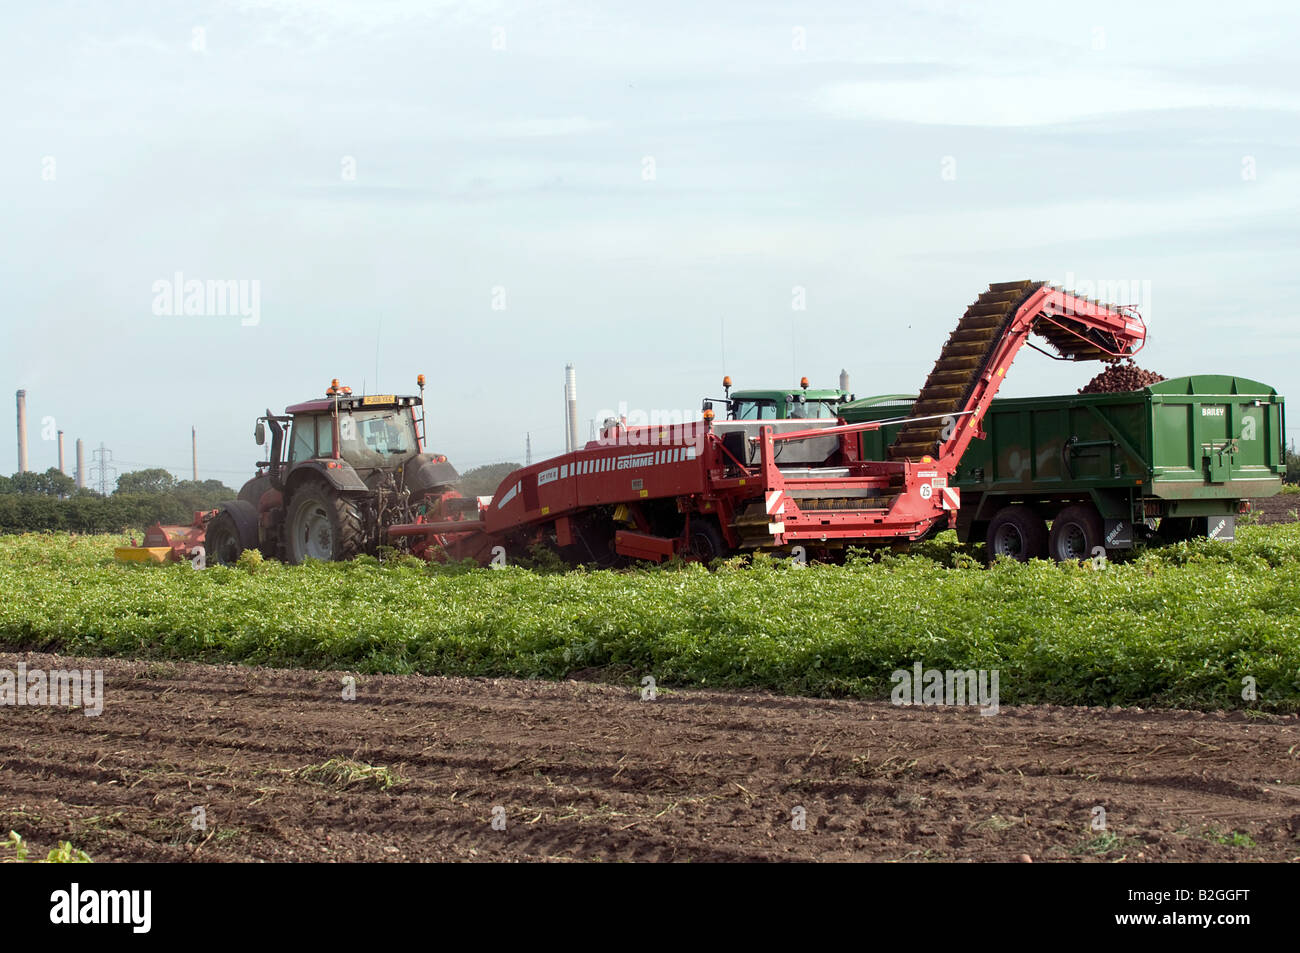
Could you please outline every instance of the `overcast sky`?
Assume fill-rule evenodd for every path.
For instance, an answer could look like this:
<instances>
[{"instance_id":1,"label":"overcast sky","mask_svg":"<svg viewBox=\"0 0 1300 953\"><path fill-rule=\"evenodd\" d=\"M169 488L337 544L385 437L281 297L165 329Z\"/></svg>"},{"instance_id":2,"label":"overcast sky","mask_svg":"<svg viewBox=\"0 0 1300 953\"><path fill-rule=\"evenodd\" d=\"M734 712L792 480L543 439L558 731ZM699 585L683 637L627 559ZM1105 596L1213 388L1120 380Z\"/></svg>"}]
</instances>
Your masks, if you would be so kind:
<instances>
[{"instance_id":1,"label":"overcast sky","mask_svg":"<svg viewBox=\"0 0 1300 953\"><path fill-rule=\"evenodd\" d=\"M56 465L56 442L41 439L45 417L73 440L111 447L119 473L156 464L188 477L190 425L200 432L200 474L238 486L262 452L250 439L256 415L320 393L335 376L359 390L412 393L417 372L430 378L431 445L461 467L521 457L530 431L536 458L563 450L563 364L577 364L581 431L604 409L695 410L725 372L740 386L834 385L845 367L857 394L916 391L964 308L991 281L1033 278L1121 285L1149 319L1149 343L1138 363L1167 375L1233 372L1299 395L1300 12L1290 3L886 3L470 3L274 0L180 4L124 2L7 4L0 11L1 378L7 394L27 388L31 468ZM240 313L158 314L158 282L237 280L258 291L256 322ZM1008 396L1073 392L1100 368L1054 362L1025 350L1001 392ZM5 427L0 473L16 469L14 430Z\"/></svg>"}]
</instances>

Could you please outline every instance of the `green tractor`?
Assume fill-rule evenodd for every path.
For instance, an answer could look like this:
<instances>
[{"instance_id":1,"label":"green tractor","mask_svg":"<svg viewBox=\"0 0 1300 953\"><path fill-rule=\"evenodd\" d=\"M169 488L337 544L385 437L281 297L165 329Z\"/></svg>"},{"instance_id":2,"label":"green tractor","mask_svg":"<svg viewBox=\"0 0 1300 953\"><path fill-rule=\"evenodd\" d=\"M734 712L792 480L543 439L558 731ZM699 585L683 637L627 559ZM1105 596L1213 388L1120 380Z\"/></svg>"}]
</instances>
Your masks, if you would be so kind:
<instances>
[{"instance_id":1,"label":"green tractor","mask_svg":"<svg viewBox=\"0 0 1300 953\"><path fill-rule=\"evenodd\" d=\"M257 474L241 488L238 499L221 504L206 524L204 544L208 563L233 564L244 550L258 550L265 556L298 565L306 560L337 561L376 551L386 527L442 516L458 495L453 488L460 476L444 455L424 453L423 375L418 376L420 396L379 395L355 396L335 378L324 397L289 406L282 416L269 411L257 421L254 435L258 445L264 445L270 428L269 458L257 464Z\"/></svg>"}]
</instances>

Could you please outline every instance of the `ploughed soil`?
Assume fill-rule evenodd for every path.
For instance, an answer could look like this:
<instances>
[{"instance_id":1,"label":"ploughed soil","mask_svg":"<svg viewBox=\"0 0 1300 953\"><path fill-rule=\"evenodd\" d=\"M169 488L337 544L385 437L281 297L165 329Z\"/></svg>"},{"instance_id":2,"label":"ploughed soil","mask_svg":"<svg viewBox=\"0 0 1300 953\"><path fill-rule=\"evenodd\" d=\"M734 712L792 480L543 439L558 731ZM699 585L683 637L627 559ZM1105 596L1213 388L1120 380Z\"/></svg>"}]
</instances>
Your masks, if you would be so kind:
<instances>
[{"instance_id":1,"label":"ploughed soil","mask_svg":"<svg viewBox=\"0 0 1300 953\"><path fill-rule=\"evenodd\" d=\"M106 699L98 718L73 709L0 706L0 832L17 831L41 854L65 839L97 861L596 860L668 861L819 860L1147 861L1300 860L1300 721L1296 717L1031 706L982 717L976 710L698 690L664 690L645 702L631 685L403 676L358 676L355 701L342 698L344 673L72 658L0 653L0 668L102 668ZM349 777L322 768L336 758L358 763ZM794 829L799 807L807 829Z\"/></svg>"},{"instance_id":2,"label":"ploughed soil","mask_svg":"<svg viewBox=\"0 0 1300 953\"><path fill-rule=\"evenodd\" d=\"M1254 499L1250 501L1253 513L1258 514L1258 523L1263 524L1269 524L1295 522L1300 511L1300 495L1294 494L1279 494L1272 497L1260 499Z\"/></svg>"}]
</instances>

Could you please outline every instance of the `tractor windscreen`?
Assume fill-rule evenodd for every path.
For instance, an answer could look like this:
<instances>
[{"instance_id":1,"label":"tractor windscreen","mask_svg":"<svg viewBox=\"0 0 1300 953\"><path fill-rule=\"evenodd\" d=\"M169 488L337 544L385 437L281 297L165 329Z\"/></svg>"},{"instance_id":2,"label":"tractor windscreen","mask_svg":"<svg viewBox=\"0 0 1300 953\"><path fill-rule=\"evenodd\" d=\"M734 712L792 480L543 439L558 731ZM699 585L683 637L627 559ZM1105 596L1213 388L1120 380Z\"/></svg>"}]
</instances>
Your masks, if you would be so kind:
<instances>
[{"instance_id":1,"label":"tractor windscreen","mask_svg":"<svg viewBox=\"0 0 1300 953\"><path fill-rule=\"evenodd\" d=\"M787 401L787 417L794 418L824 419L838 417L837 403L821 400L812 400L800 401L796 398Z\"/></svg>"},{"instance_id":2,"label":"tractor windscreen","mask_svg":"<svg viewBox=\"0 0 1300 953\"><path fill-rule=\"evenodd\" d=\"M355 467L391 467L416 452L418 446L413 422L408 410L358 411L340 414L341 456Z\"/></svg>"}]
</instances>

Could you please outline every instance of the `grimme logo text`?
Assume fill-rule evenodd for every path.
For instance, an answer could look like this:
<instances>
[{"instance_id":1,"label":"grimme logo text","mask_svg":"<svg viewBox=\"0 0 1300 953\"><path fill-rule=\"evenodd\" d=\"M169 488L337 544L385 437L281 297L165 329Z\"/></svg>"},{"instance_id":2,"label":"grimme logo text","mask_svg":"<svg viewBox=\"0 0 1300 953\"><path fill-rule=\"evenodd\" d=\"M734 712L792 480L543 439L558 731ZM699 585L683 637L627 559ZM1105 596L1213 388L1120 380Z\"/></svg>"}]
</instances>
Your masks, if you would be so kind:
<instances>
[{"instance_id":1,"label":"grimme logo text","mask_svg":"<svg viewBox=\"0 0 1300 953\"><path fill-rule=\"evenodd\" d=\"M50 896L51 902L50 923L61 925L92 924L130 924L134 933L149 933L151 926L151 890L81 890L78 883L73 882L68 890L56 890Z\"/></svg>"},{"instance_id":2,"label":"grimme logo text","mask_svg":"<svg viewBox=\"0 0 1300 953\"><path fill-rule=\"evenodd\" d=\"M28 669L25 663L19 663L17 672L0 668L0 706L19 706L80 707L88 718L100 715L103 709L103 670L56 670Z\"/></svg>"},{"instance_id":3,"label":"grimme logo text","mask_svg":"<svg viewBox=\"0 0 1300 953\"><path fill-rule=\"evenodd\" d=\"M890 676L895 685L891 694L891 703L902 706L958 706L979 705L981 715L997 715L999 708L999 670L923 670L922 662L915 662L912 671L896 670Z\"/></svg>"}]
</instances>

